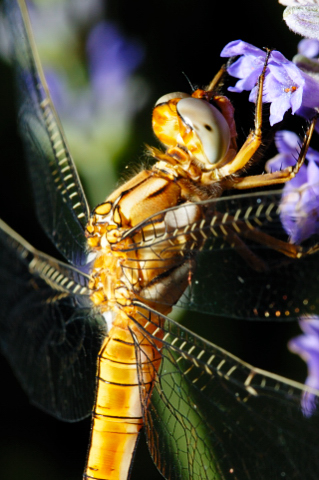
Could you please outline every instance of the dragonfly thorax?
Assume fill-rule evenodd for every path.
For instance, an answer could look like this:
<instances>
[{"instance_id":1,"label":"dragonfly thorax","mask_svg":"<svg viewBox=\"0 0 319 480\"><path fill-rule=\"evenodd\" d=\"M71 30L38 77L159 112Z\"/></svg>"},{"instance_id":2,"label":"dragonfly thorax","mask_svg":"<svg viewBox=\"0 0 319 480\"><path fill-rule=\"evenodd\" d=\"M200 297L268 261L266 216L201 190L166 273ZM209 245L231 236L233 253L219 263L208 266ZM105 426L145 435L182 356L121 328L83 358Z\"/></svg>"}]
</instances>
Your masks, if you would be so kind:
<instances>
[{"instance_id":1,"label":"dragonfly thorax","mask_svg":"<svg viewBox=\"0 0 319 480\"><path fill-rule=\"evenodd\" d=\"M201 90L196 90L192 96L179 92L169 94L162 97L158 100L153 111L153 120L152 118L153 131L160 141L168 148L181 147L192 157L202 165L203 170L207 170L224 159L228 152L232 134L228 120L220 110L201 96Z\"/></svg>"},{"instance_id":2,"label":"dragonfly thorax","mask_svg":"<svg viewBox=\"0 0 319 480\"><path fill-rule=\"evenodd\" d=\"M183 250L191 244L199 246L203 240L202 235L188 235L188 224L204 220L201 208L187 202L184 190L174 179L162 172L144 170L120 187L102 204L96 207L86 228L86 235L89 248L94 252L95 258L91 273L90 289L92 290L91 301L103 312L111 310L122 310L131 316L134 301L139 298L166 314L180 297L188 284L189 273L193 267L191 255L184 256ZM186 205L176 215L174 210L169 209L182 203ZM148 220L140 230L139 225ZM163 302L169 295L170 301Z\"/></svg>"}]
</instances>

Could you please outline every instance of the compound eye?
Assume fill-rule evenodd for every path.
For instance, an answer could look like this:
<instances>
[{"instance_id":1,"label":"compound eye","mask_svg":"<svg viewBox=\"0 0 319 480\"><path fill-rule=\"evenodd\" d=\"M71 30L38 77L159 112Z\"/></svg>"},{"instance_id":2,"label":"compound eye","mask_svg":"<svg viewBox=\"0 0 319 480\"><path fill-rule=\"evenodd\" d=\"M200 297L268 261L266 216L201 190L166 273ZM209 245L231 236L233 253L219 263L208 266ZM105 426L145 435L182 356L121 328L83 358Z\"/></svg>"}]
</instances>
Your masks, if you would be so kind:
<instances>
[{"instance_id":1,"label":"compound eye","mask_svg":"<svg viewBox=\"0 0 319 480\"><path fill-rule=\"evenodd\" d=\"M157 105L166 103L170 100L175 99L179 99L186 98L190 97L190 95L182 92L172 92L172 93L164 95L157 100L154 107L158 106Z\"/></svg>"},{"instance_id":2,"label":"compound eye","mask_svg":"<svg viewBox=\"0 0 319 480\"><path fill-rule=\"evenodd\" d=\"M190 97L181 99L177 104L177 111L183 123L189 127L197 135L189 136L184 140L187 147L196 155L199 146L209 162L212 164L216 163L224 157L228 149L230 141L230 132L228 124L221 112L215 107L204 100Z\"/></svg>"}]
</instances>

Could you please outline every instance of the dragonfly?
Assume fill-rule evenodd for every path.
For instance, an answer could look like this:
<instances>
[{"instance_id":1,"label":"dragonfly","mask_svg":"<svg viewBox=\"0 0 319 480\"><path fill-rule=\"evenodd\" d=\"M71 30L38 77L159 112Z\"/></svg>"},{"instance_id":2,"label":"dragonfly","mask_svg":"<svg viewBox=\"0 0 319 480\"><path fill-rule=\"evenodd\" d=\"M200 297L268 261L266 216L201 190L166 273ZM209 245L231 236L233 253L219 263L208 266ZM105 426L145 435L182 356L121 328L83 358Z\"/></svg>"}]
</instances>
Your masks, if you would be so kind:
<instances>
[{"instance_id":1,"label":"dragonfly","mask_svg":"<svg viewBox=\"0 0 319 480\"><path fill-rule=\"evenodd\" d=\"M314 128L314 121L309 126L295 167L270 174L250 176L244 169L260 146L262 131L262 91L267 62L259 79L255 126L242 147L238 149L232 107L227 98L216 92L225 72L223 68L206 89L199 89L189 95L178 92L161 97L153 110L153 131L166 147L165 151L150 147L149 151L155 162L152 168L142 171L118 188L101 204L90 210L47 86L36 50L24 0L5 0L5 13L11 28L14 67L18 92L18 120L26 151L37 216L45 232L65 260L59 260L37 250L1 220L0 225L0 347L33 404L62 420L75 422L92 414L92 431L84 478L124 480L129 477L137 441L144 429L150 453L158 469L166 479L244 480L249 479L317 479L319 468L317 452L319 428L316 404L319 392L303 385L252 366L187 329L168 316L175 304L194 311L247 319L296 319L300 314L318 313L318 248L315 237L308 239L304 246L288 243L280 218L281 189L269 188L289 181L303 162ZM306 391L314 396L314 410L306 416L301 407L301 397Z\"/></svg>"}]
</instances>

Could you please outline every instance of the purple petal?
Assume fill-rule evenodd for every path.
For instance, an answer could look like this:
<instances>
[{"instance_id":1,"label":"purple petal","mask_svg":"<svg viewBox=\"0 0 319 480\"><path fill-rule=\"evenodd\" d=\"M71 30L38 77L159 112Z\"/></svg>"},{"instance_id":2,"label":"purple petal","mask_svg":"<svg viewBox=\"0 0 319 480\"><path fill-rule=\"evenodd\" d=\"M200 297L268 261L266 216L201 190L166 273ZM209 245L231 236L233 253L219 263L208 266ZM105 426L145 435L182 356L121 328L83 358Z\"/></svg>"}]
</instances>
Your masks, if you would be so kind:
<instances>
[{"instance_id":1,"label":"purple petal","mask_svg":"<svg viewBox=\"0 0 319 480\"><path fill-rule=\"evenodd\" d=\"M300 88L298 88L288 96L287 94L287 96L290 100L291 110L292 108L292 114L295 114L296 112L300 107L305 98L304 95L305 90L299 87Z\"/></svg>"},{"instance_id":2,"label":"purple petal","mask_svg":"<svg viewBox=\"0 0 319 480\"><path fill-rule=\"evenodd\" d=\"M248 56L243 56L241 57L228 67L228 71L229 75L233 76L236 78L245 78L250 75L255 74L256 81L262 70L264 64L264 60L259 57L250 56L250 55Z\"/></svg>"},{"instance_id":3,"label":"purple petal","mask_svg":"<svg viewBox=\"0 0 319 480\"><path fill-rule=\"evenodd\" d=\"M257 102L256 101L258 91L258 87L256 84L255 86L251 91L249 97L249 101L253 103ZM263 99L264 101L264 97L263 95Z\"/></svg>"},{"instance_id":4,"label":"purple petal","mask_svg":"<svg viewBox=\"0 0 319 480\"><path fill-rule=\"evenodd\" d=\"M106 103L113 104L120 100L124 93L125 82L131 73L139 64L143 57L143 50L137 43L126 41L115 26L104 21L96 25L90 33L87 43L87 49L89 64L90 78L97 98L100 104Z\"/></svg>"},{"instance_id":5,"label":"purple petal","mask_svg":"<svg viewBox=\"0 0 319 480\"><path fill-rule=\"evenodd\" d=\"M237 40L229 43L224 47L220 55L222 57L230 57L240 55L245 55L260 56L264 58L266 57L266 52L258 48L253 45L248 43L241 40Z\"/></svg>"},{"instance_id":6,"label":"purple petal","mask_svg":"<svg viewBox=\"0 0 319 480\"><path fill-rule=\"evenodd\" d=\"M294 166L296 164L300 149L301 142L299 137L293 132L284 130L276 133L275 138L275 143L278 150L280 153L273 158L267 161L265 168L267 172L272 172L281 170L290 166ZM304 183L307 182L307 173L305 168L304 175L302 174L303 170L294 178L298 178L297 184L295 184L294 188L297 188ZM289 186L291 183L289 181Z\"/></svg>"},{"instance_id":7,"label":"purple petal","mask_svg":"<svg viewBox=\"0 0 319 480\"><path fill-rule=\"evenodd\" d=\"M317 162L310 161L307 166L308 188L304 191L303 195L303 199L304 203L311 204L311 209L318 210L319 179L319 168ZM319 217L319 212L316 211L316 217Z\"/></svg>"},{"instance_id":8,"label":"purple petal","mask_svg":"<svg viewBox=\"0 0 319 480\"><path fill-rule=\"evenodd\" d=\"M312 235L319 232L319 153L309 147L307 154L308 165L304 164L300 169L297 175L285 185L280 206L281 211L280 216L283 226L293 243L299 243L308 238ZM298 136L292 132L285 131L276 133L275 142L280 153L266 163L266 171L270 172L277 171L288 166L295 164L300 149Z\"/></svg>"},{"instance_id":9,"label":"purple petal","mask_svg":"<svg viewBox=\"0 0 319 480\"><path fill-rule=\"evenodd\" d=\"M298 200L300 200L301 196L301 191L307 183L308 179L307 167L304 163L304 165L302 165L297 175L287 183L286 184L284 188L284 192L296 192L298 196ZM298 158L297 155L296 158Z\"/></svg>"},{"instance_id":10,"label":"purple petal","mask_svg":"<svg viewBox=\"0 0 319 480\"><path fill-rule=\"evenodd\" d=\"M275 143L277 148L280 153L287 153L294 155L298 154L300 147L300 139L296 133L290 131L284 130L281 131L276 133L275 138Z\"/></svg>"},{"instance_id":11,"label":"purple petal","mask_svg":"<svg viewBox=\"0 0 319 480\"><path fill-rule=\"evenodd\" d=\"M314 117L316 113L313 108L305 107L302 105L296 112L297 115L302 117L308 120L312 120ZM317 123L314 130L319 131L319 125L317 121Z\"/></svg>"},{"instance_id":12,"label":"purple petal","mask_svg":"<svg viewBox=\"0 0 319 480\"><path fill-rule=\"evenodd\" d=\"M248 91L253 89L257 82L259 76L261 72L261 68L260 71L258 70L253 71L249 76L238 81L234 87L228 87L228 90L233 92L237 92L239 93L243 91ZM249 101L255 101L255 97L254 99Z\"/></svg>"},{"instance_id":13,"label":"purple petal","mask_svg":"<svg viewBox=\"0 0 319 480\"><path fill-rule=\"evenodd\" d=\"M264 92L263 101L267 103L271 103L270 112L270 124L272 125L281 121L286 111L292 108L292 113L294 113L300 108L303 97L303 86L306 82L304 77L296 66L291 62L285 61L285 63L281 64L270 63L266 76L264 86ZM253 93L249 98L250 100L254 99Z\"/></svg>"},{"instance_id":14,"label":"purple petal","mask_svg":"<svg viewBox=\"0 0 319 480\"><path fill-rule=\"evenodd\" d=\"M90 65L92 73L104 73L109 74L114 70L123 72L123 75L127 75L138 66L142 59L143 55L142 50L139 45L126 41L115 26L104 21L95 26L90 33L87 43L87 50L90 60Z\"/></svg>"},{"instance_id":15,"label":"purple petal","mask_svg":"<svg viewBox=\"0 0 319 480\"><path fill-rule=\"evenodd\" d=\"M283 153L283 154L280 153L267 162L265 166L265 170L270 173L273 172L282 170L290 166L294 166L296 164L296 160L293 156L292 154L287 154Z\"/></svg>"},{"instance_id":16,"label":"purple petal","mask_svg":"<svg viewBox=\"0 0 319 480\"><path fill-rule=\"evenodd\" d=\"M319 168L317 164L311 161L308 165L302 165L298 174L289 182L284 187L282 199L280 206L281 211L280 216L283 226L293 243L300 243L319 231Z\"/></svg>"},{"instance_id":17,"label":"purple petal","mask_svg":"<svg viewBox=\"0 0 319 480\"><path fill-rule=\"evenodd\" d=\"M303 330L304 334L292 339L287 346L292 352L298 354L307 363L308 371L308 376L305 383L308 386L312 388L319 389L319 321L318 317L302 317L299 321L300 328ZM317 406L317 396L311 392L304 392L302 397L301 404L302 410L305 416L310 417L314 412Z\"/></svg>"},{"instance_id":18,"label":"purple petal","mask_svg":"<svg viewBox=\"0 0 319 480\"><path fill-rule=\"evenodd\" d=\"M305 81L303 90L303 94L302 103L303 107L314 108L318 108L319 106L319 82L314 78L313 78L309 75L303 72L301 72L303 77Z\"/></svg>"},{"instance_id":19,"label":"purple petal","mask_svg":"<svg viewBox=\"0 0 319 480\"><path fill-rule=\"evenodd\" d=\"M313 161L310 161L308 165L307 174L308 172L308 183L313 185L317 185L319 182L319 167L317 163Z\"/></svg>"},{"instance_id":20,"label":"purple petal","mask_svg":"<svg viewBox=\"0 0 319 480\"><path fill-rule=\"evenodd\" d=\"M300 41L298 45L298 53L308 58L313 58L319 55L319 40L315 39L311 39L305 38Z\"/></svg>"},{"instance_id":21,"label":"purple petal","mask_svg":"<svg viewBox=\"0 0 319 480\"><path fill-rule=\"evenodd\" d=\"M274 78L280 83L287 88L288 88L294 85L299 87L304 85L305 79L301 73L301 72L297 66L291 62L286 62L286 63L275 65L269 64L269 70Z\"/></svg>"},{"instance_id":22,"label":"purple petal","mask_svg":"<svg viewBox=\"0 0 319 480\"><path fill-rule=\"evenodd\" d=\"M315 150L311 147L309 147L307 153L307 159L310 161L315 162L319 164L319 152Z\"/></svg>"},{"instance_id":23,"label":"purple petal","mask_svg":"<svg viewBox=\"0 0 319 480\"><path fill-rule=\"evenodd\" d=\"M279 65L287 63L289 64L290 62L291 61L287 60L285 56L278 51L276 50L272 50L269 60L269 64L279 64Z\"/></svg>"},{"instance_id":24,"label":"purple petal","mask_svg":"<svg viewBox=\"0 0 319 480\"><path fill-rule=\"evenodd\" d=\"M290 99L287 95L283 94L279 97L278 97L272 101L270 108L270 118L269 116L270 125L272 126L282 120L284 115L286 112L290 107Z\"/></svg>"},{"instance_id":25,"label":"purple petal","mask_svg":"<svg viewBox=\"0 0 319 480\"><path fill-rule=\"evenodd\" d=\"M300 71L297 66L291 62L280 65L269 65L270 74L266 77L265 84L265 90L264 101L270 103L274 103L271 108L271 125L280 121L287 110L292 109L292 114L299 113L300 107L316 108L319 104L319 83L313 78L305 73ZM314 115L313 111L310 116Z\"/></svg>"}]
</instances>

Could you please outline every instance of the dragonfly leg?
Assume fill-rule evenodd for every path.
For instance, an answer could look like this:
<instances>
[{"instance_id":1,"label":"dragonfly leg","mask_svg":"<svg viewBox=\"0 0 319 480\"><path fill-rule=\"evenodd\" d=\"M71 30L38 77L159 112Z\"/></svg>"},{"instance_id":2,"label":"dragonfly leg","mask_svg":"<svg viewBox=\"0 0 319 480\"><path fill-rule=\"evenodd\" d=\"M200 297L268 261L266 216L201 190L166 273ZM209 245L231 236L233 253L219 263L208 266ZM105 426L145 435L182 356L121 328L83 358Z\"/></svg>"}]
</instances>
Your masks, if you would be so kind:
<instances>
[{"instance_id":1,"label":"dragonfly leg","mask_svg":"<svg viewBox=\"0 0 319 480\"><path fill-rule=\"evenodd\" d=\"M314 130L317 118L316 116L311 122L304 137L303 143L296 163L294 167L288 167L282 170L261 175L241 177L226 179L223 185L227 190L232 188L241 190L246 189L286 183L296 176L305 159L308 149Z\"/></svg>"},{"instance_id":2,"label":"dragonfly leg","mask_svg":"<svg viewBox=\"0 0 319 480\"><path fill-rule=\"evenodd\" d=\"M214 227L211 227L212 233L217 237L223 237L231 247L235 247L238 252L251 267L257 271L267 271L269 268L267 264L254 253L250 249L241 238L247 239L259 244L266 246L271 249L279 252L290 258L297 259L316 253L319 249L319 243L308 247L298 245L284 241L263 232L258 228L252 225L252 219L246 222L241 220L236 219L233 216L227 215L227 224L222 220L226 217L218 212L214 212L218 220L214 222Z\"/></svg>"},{"instance_id":3,"label":"dragonfly leg","mask_svg":"<svg viewBox=\"0 0 319 480\"><path fill-rule=\"evenodd\" d=\"M206 94L209 98L209 99L214 96L221 86L222 86L224 78L227 73L227 70L229 66L233 63L236 57L231 57L226 63L222 65L220 69L206 88L205 90Z\"/></svg>"},{"instance_id":4,"label":"dragonfly leg","mask_svg":"<svg viewBox=\"0 0 319 480\"><path fill-rule=\"evenodd\" d=\"M266 70L271 51L268 50L262 72L258 80L258 87L255 111L255 118L254 129L251 131L242 147L233 159L225 165L215 170L214 175L219 177L217 178L223 178L229 175L231 175L237 172L246 166L258 149L261 144L262 134L262 106L263 88Z\"/></svg>"},{"instance_id":5,"label":"dragonfly leg","mask_svg":"<svg viewBox=\"0 0 319 480\"><path fill-rule=\"evenodd\" d=\"M240 237L230 228L225 227L224 229L226 234L225 239L232 248L236 248L236 252L241 256L250 267L256 271L260 272L264 272L270 269L267 264L258 256L254 253L252 251Z\"/></svg>"},{"instance_id":6,"label":"dragonfly leg","mask_svg":"<svg viewBox=\"0 0 319 480\"><path fill-rule=\"evenodd\" d=\"M222 66L205 90L208 95L208 96L213 95L214 95L219 88L223 82L224 77L227 72L227 68L230 62L225 63L227 64L222 65Z\"/></svg>"},{"instance_id":7,"label":"dragonfly leg","mask_svg":"<svg viewBox=\"0 0 319 480\"><path fill-rule=\"evenodd\" d=\"M246 230L242 230L242 235L246 238L250 239L257 243L264 245L285 255L288 257L298 259L310 255L319 251L319 243L309 247L305 247L280 240L259 230L258 228L248 229L246 226Z\"/></svg>"}]
</instances>

